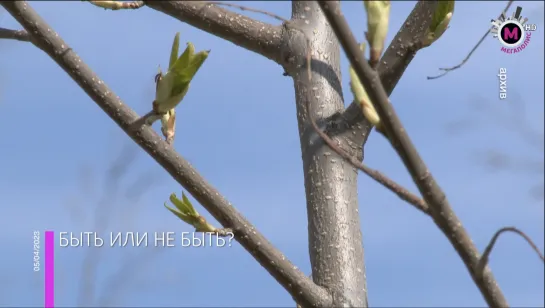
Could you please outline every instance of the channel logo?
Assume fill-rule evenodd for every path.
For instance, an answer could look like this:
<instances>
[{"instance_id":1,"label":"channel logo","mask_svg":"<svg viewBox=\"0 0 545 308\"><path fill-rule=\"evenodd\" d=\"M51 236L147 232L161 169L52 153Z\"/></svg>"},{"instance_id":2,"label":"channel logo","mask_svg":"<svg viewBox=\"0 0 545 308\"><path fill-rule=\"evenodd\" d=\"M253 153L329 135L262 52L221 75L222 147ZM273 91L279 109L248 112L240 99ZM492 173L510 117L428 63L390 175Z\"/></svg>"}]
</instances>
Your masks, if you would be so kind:
<instances>
[{"instance_id":1,"label":"channel logo","mask_svg":"<svg viewBox=\"0 0 545 308\"><path fill-rule=\"evenodd\" d=\"M521 17L522 7L517 6L516 10L510 17L506 17L504 13L497 19L492 19L491 23L493 27L490 31L494 38L498 39L502 46L501 51L509 54L518 53L525 49L531 40L531 35L538 27L534 24L527 24L528 18Z\"/></svg>"}]
</instances>

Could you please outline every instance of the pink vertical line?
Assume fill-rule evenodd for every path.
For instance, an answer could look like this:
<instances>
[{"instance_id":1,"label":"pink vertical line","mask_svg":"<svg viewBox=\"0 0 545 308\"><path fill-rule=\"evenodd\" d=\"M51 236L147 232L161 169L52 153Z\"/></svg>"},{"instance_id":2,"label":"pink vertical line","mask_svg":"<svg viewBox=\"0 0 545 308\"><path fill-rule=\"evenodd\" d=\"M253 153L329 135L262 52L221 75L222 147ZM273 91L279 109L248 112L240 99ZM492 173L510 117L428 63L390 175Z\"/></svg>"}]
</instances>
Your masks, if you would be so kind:
<instances>
[{"instance_id":1,"label":"pink vertical line","mask_svg":"<svg viewBox=\"0 0 545 308\"><path fill-rule=\"evenodd\" d=\"M54 308L54 248L55 244L54 237L54 231L45 231L45 268L44 273L45 279L44 284L45 304L45 308Z\"/></svg>"}]
</instances>

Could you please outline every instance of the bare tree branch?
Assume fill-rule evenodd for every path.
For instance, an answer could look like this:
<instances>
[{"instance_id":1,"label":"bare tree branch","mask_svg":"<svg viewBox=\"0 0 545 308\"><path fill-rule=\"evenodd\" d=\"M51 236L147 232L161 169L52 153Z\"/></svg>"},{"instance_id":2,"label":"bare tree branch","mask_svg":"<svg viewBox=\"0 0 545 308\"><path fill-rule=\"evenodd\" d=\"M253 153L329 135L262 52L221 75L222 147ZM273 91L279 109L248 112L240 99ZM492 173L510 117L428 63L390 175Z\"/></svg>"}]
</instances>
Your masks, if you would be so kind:
<instances>
[{"instance_id":1,"label":"bare tree branch","mask_svg":"<svg viewBox=\"0 0 545 308\"><path fill-rule=\"evenodd\" d=\"M146 5L151 8L164 13L181 21L189 24L197 28L224 39L244 48L262 55L278 63L281 63L281 55L280 50L282 42L282 27L270 25L230 11L202 1L146 1Z\"/></svg>"},{"instance_id":2,"label":"bare tree branch","mask_svg":"<svg viewBox=\"0 0 545 308\"><path fill-rule=\"evenodd\" d=\"M30 37L26 31L22 30L14 30L2 28L0 28L0 39L9 39L27 42L30 42Z\"/></svg>"},{"instance_id":3,"label":"bare tree branch","mask_svg":"<svg viewBox=\"0 0 545 308\"><path fill-rule=\"evenodd\" d=\"M482 271L478 271L479 253L460 221L453 211L443 192L417 151L389 101L388 96L377 73L369 66L341 11L338 2L318 1L323 11L336 34L350 62L362 84L367 89L370 100L374 102L375 108L381 119L382 124L390 142L403 161L424 199L429 206L430 214L435 223L447 237L460 256L486 301L490 307L508 307L508 304L490 270L487 268Z\"/></svg>"},{"instance_id":4,"label":"bare tree branch","mask_svg":"<svg viewBox=\"0 0 545 308\"><path fill-rule=\"evenodd\" d=\"M526 235L526 234L515 227L503 227L496 232L490 241L483 253L477 267L478 272L482 272L484 268L487 264L491 253L497 240L502 233L507 232L511 232L515 233L519 235L526 240L526 241L536 253L541 260L545 263L545 259L543 255L540 251L536 244L532 241L530 237Z\"/></svg>"},{"instance_id":5,"label":"bare tree branch","mask_svg":"<svg viewBox=\"0 0 545 308\"><path fill-rule=\"evenodd\" d=\"M61 67L68 73L71 77L110 117L128 135L151 156L202 205L224 226L234 230L236 240L289 292L297 302L305 306L322 307L331 306L332 298L325 289L315 284L303 273L299 270L279 251L246 219L180 155L149 127L144 127L137 131L131 130L131 124L139 118L135 112L121 101L105 83L101 80L37 13L24 1L8 1L0 3L33 37L33 43L43 50ZM197 12L201 9L206 10L205 5L194 2L151 2L167 11L172 9L187 13L188 19L205 27L206 23L198 22ZM216 15L206 17L208 21L219 27L221 19ZM228 31L220 30L216 31L234 39ZM242 17L238 15L236 24L240 24ZM259 47L259 44L253 45L245 41L247 46ZM239 29L248 29L248 24Z\"/></svg>"},{"instance_id":6,"label":"bare tree branch","mask_svg":"<svg viewBox=\"0 0 545 308\"><path fill-rule=\"evenodd\" d=\"M440 68L438 69L445 72L435 76L428 76L427 79L430 80L437 79L447 74L451 71L455 70L463 66L470 58L486 38L490 32L493 28L492 26L490 29L486 31L479 41L477 43L472 49L463 61L457 65L454 66L449 68ZM505 8L499 16L502 14L506 13L514 1L508 1L508 3Z\"/></svg>"}]
</instances>

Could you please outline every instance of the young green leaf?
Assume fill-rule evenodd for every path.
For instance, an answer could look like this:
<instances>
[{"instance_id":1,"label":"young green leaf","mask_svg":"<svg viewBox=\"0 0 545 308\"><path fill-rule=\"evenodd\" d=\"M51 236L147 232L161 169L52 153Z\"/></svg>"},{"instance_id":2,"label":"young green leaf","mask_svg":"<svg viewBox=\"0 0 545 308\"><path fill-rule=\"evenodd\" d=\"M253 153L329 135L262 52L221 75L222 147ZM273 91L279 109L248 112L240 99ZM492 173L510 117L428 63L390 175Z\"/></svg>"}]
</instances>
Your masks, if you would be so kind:
<instances>
[{"instance_id":1,"label":"young green leaf","mask_svg":"<svg viewBox=\"0 0 545 308\"><path fill-rule=\"evenodd\" d=\"M432 17L432 21L428 29L428 33L423 45L425 47L430 46L434 42L439 39L442 35L447 29L451 19L453 15L455 5L455 1L439 1L435 10Z\"/></svg>"},{"instance_id":2,"label":"young green leaf","mask_svg":"<svg viewBox=\"0 0 545 308\"><path fill-rule=\"evenodd\" d=\"M169 65L169 70L170 70L178 58L179 48L180 34L178 31L175 36L171 50Z\"/></svg>"},{"instance_id":3,"label":"young green leaf","mask_svg":"<svg viewBox=\"0 0 545 308\"><path fill-rule=\"evenodd\" d=\"M179 76L179 83L189 83L194 77L199 69L207 58L210 51L202 51L194 55L194 47L192 43L188 43L186 50L182 56L176 62L174 66L170 71ZM184 57L187 51L188 57Z\"/></svg>"},{"instance_id":4,"label":"young green leaf","mask_svg":"<svg viewBox=\"0 0 545 308\"><path fill-rule=\"evenodd\" d=\"M191 213L192 212L190 207L183 201L177 198L177 197L174 193L170 195L169 199L176 207L179 211L185 215L190 215Z\"/></svg>"},{"instance_id":5,"label":"young green leaf","mask_svg":"<svg viewBox=\"0 0 545 308\"><path fill-rule=\"evenodd\" d=\"M439 1L433 14L432 20L429 28L430 28L431 32L435 32L436 30L439 26L445 19L448 13L453 13L455 4L455 1Z\"/></svg>"},{"instance_id":6,"label":"young green leaf","mask_svg":"<svg viewBox=\"0 0 545 308\"><path fill-rule=\"evenodd\" d=\"M182 198L183 202L187 205L190 210L190 214L195 216L199 216L198 212L196 211L190 201L185 194L185 193L182 192Z\"/></svg>"},{"instance_id":7,"label":"young green leaf","mask_svg":"<svg viewBox=\"0 0 545 308\"><path fill-rule=\"evenodd\" d=\"M184 53L174 61L165 75L162 75L161 78L157 78L156 97L153 105L153 109L156 113L163 114L176 107L184 98L188 90L191 81L208 56L209 51L204 51L194 54L195 50L193 44L188 43ZM175 46L179 39L177 33L173 44L170 61L173 62L173 55L176 48Z\"/></svg>"},{"instance_id":8,"label":"young green leaf","mask_svg":"<svg viewBox=\"0 0 545 308\"><path fill-rule=\"evenodd\" d=\"M190 225L194 227L197 232L212 232L218 234L224 234L225 236L225 231L231 229L218 229L208 223L204 217L200 216L191 203L185 194L182 191L182 200L178 199L174 193L170 195L169 199L176 207L175 209L171 208L165 203L164 205L167 209L181 220Z\"/></svg>"},{"instance_id":9,"label":"young green leaf","mask_svg":"<svg viewBox=\"0 0 545 308\"><path fill-rule=\"evenodd\" d=\"M188 42L186 48L182 54L178 59L174 65L178 67L183 69L183 68L188 66L190 60L193 56L195 52L195 49L193 44ZM174 68L171 69L174 70Z\"/></svg>"},{"instance_id":10,"label":"young green leaf","mask_svg":"<svg viewBox=\"0 0 545 308\"><path fill-rule=\"evenodd\" d=\"M378 63L384 47L389 25L389 17L391 4L390 1L363 1L367 14L367 27L366 38L370 46L370 63L372 67L375 67Z\"/></svg>"},{"instance_id":11,"label":"young green leaf","mask_svg":"<svg viewBox=\"0 0 545 308\"><path fill-rule=\"evenodd\" d=\"M193 225L193 220L184 214L174 209L169 207L165 202L164 206L172 213L176 216L181 220L185 222L190 225Z\"/></svg>"},{"instance_id":12,"label":"young green leaf","mask_svg":"<svg viewBox=\"0 0 545 308\"><path fill-rule=\"evenodd\" d=\"M350 87L355 99L359 103L365 117L370 123L378 128L380 124L380 118L371 102L365 89L361 83L356 73L350 65L349 69L350 83ZM365 52L365 43L360 44L361 53Z\"/></svg>"}]
</instances>

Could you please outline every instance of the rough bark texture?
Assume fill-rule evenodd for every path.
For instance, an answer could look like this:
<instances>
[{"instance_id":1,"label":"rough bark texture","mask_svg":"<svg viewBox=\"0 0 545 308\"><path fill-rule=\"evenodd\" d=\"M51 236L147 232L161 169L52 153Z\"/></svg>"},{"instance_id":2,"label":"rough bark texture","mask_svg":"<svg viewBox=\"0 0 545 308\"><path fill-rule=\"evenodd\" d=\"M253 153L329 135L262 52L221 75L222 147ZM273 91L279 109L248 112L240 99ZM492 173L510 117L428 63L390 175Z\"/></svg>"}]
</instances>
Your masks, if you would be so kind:
<instances>
[{"instance_id":1,"label":"rough bark texture","mask_svg":"<svg viewBox=\"0 0 545 308\"><path fill-rule=\"evenodd\" d=\"M292 76L294 81L298 123L304 171L307 203L309 247L313 281L329 290L333 298L333 307L367 307L367 293L362 239L358 209L357 170L334 153L310 127L308 115L312 116L326 131L337 130L336 121L322 121L343 111L344 107L340 78L340 49L336 37L316 2L297 1L293 3L292 19L284 32L286 71ZM359 144L354 143L352 132L347 130L335 137L335 141L344 149L362 157L361 145L366 136L361 135L357 137ZM312 81L308 78L306 62L307 46L308 37L312 54ZM307 112L307 99L309 99L310 113Z\"/></svg>"}]
</instances>

